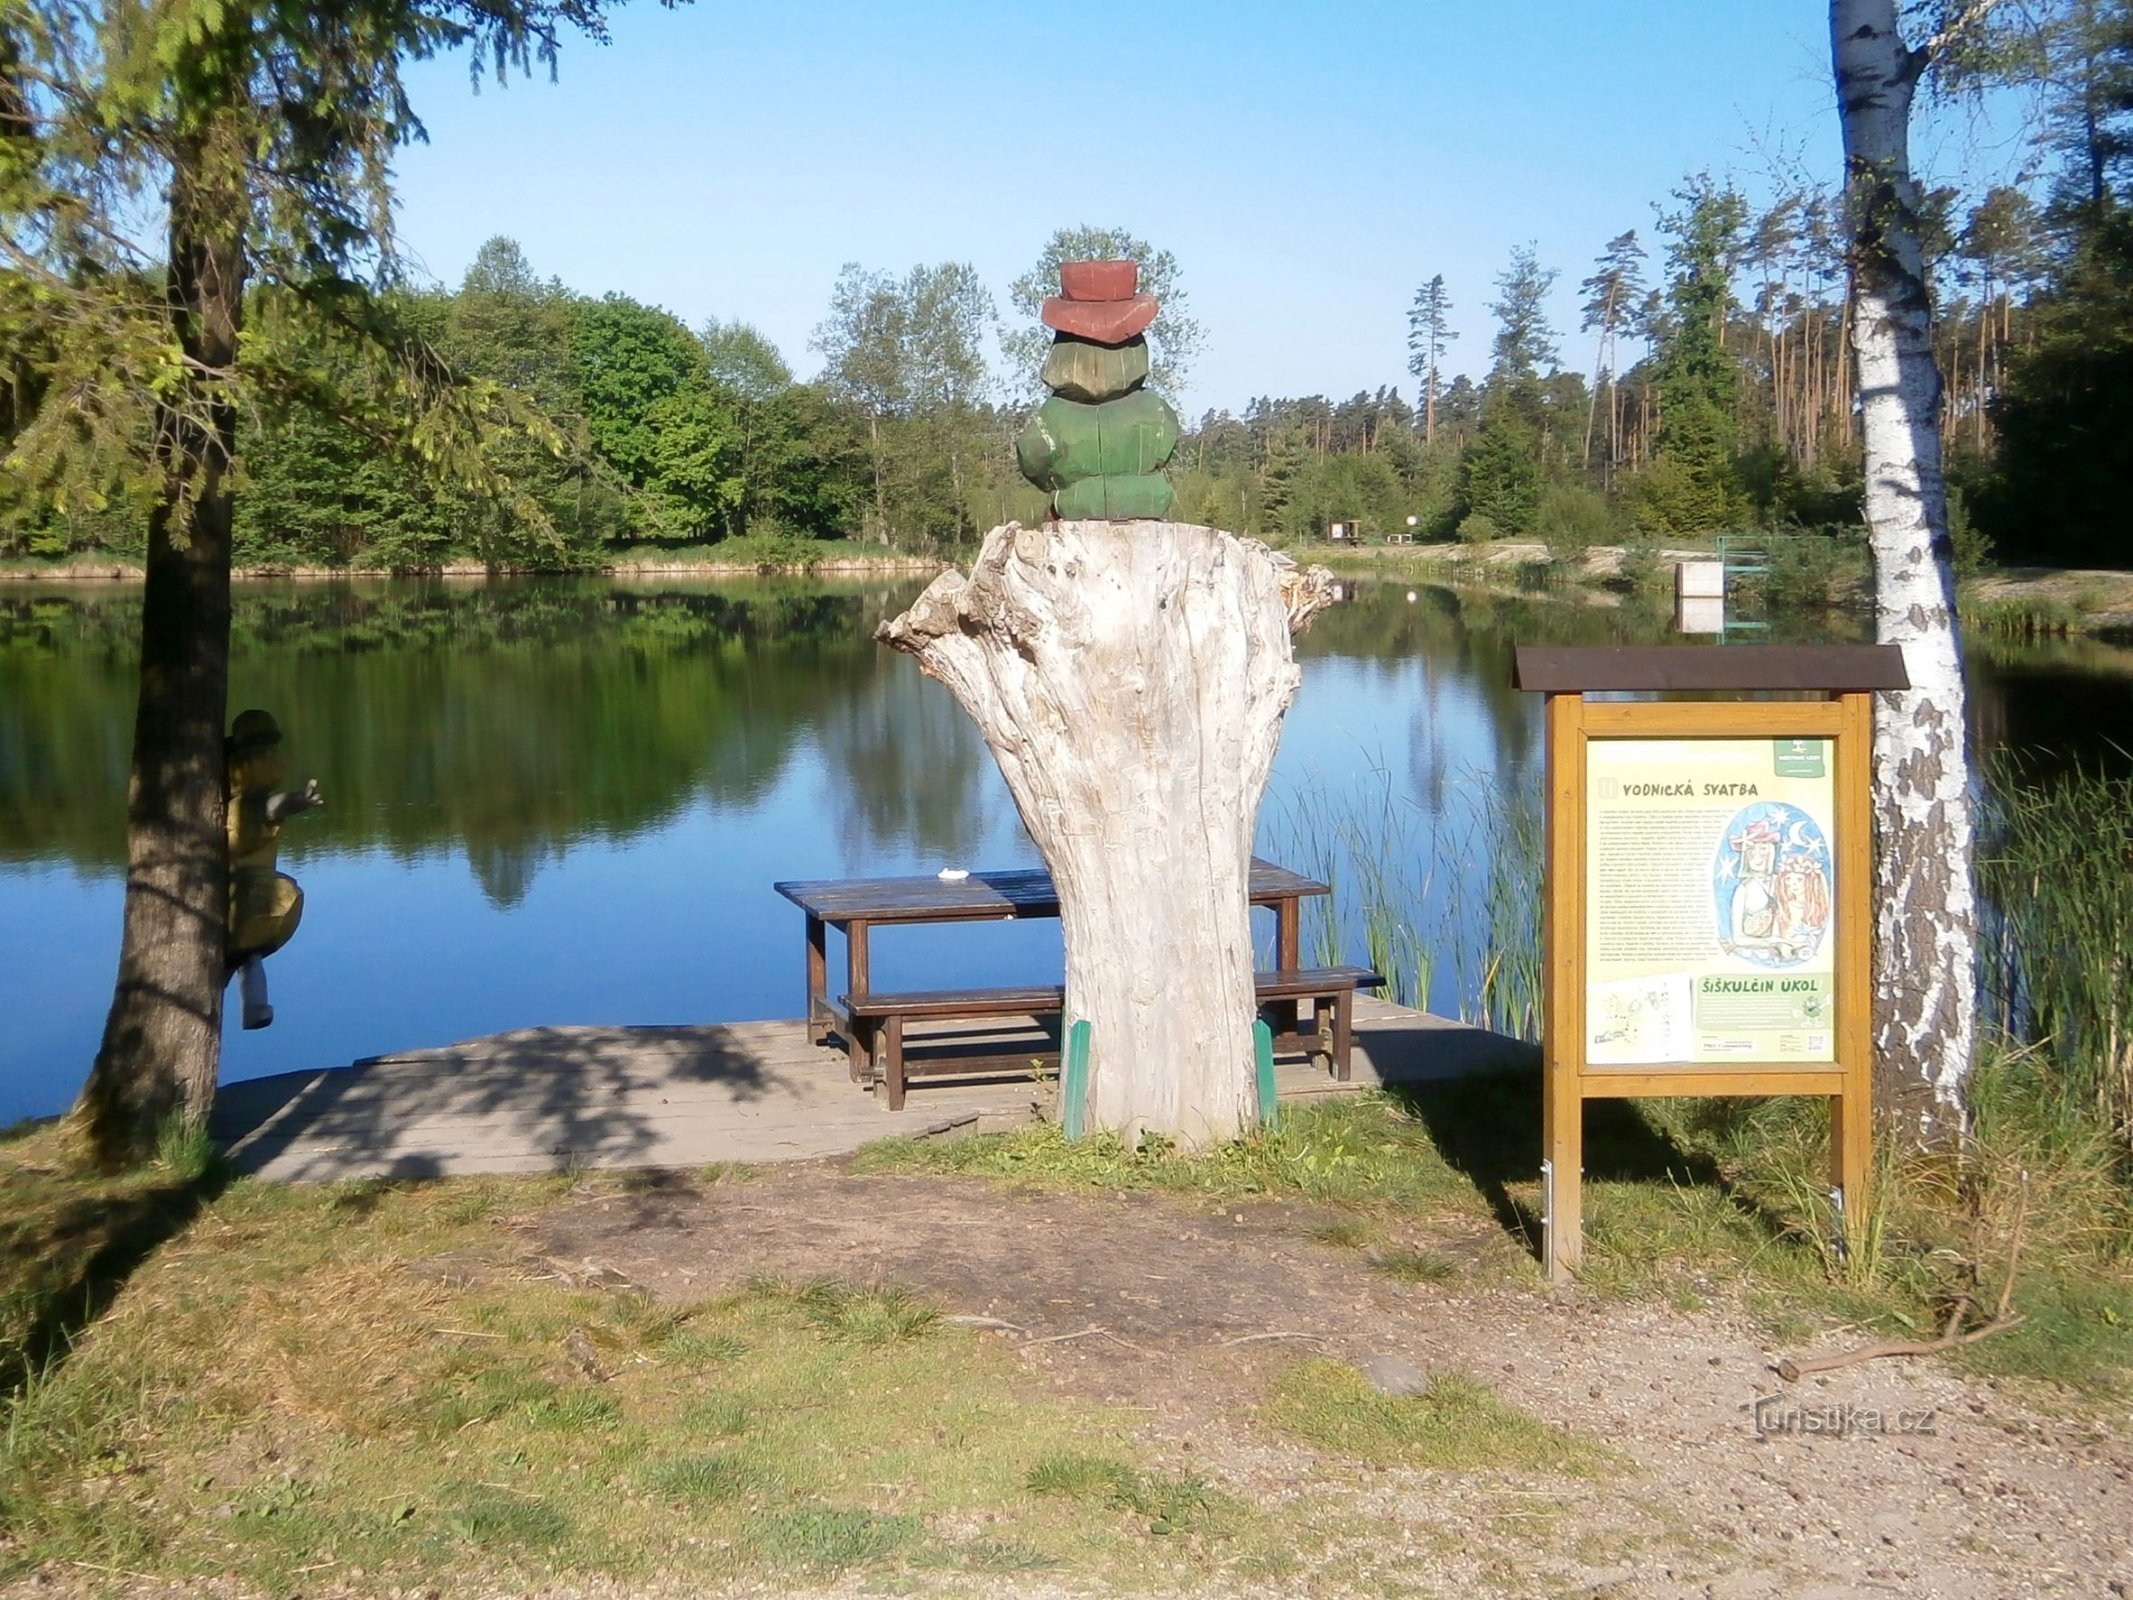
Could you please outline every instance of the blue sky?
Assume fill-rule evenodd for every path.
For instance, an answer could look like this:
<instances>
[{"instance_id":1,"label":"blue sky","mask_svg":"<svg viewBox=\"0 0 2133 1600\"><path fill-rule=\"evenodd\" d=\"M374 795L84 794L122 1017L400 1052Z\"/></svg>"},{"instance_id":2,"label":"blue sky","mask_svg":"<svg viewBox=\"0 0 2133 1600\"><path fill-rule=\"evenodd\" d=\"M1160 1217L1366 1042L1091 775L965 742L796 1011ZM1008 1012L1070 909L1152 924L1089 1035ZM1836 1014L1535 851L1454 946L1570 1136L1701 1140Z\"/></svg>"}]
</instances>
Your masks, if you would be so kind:
<instances>
[{"instance_id":1,"label":"blue sky","mask_svg":"<svg viewBox=\"0 0 2133 1600\"><path fill-rule=\"evenodd\" d=\"M1184 408L1242 407L1253 394L1349 393L1407 377L1405 312L1419 283L1441 271L1456 308L1452 370L1485 368L1494 277L1521 242L1560 271L1556 316L1568 365L1589 365L1589 340L1576 332L1575 286L1607 238L1632 227L1651 243L1652 202L1703 167L1765 193L1785 174L1834 175L1840 152L1828 76L1827 5L1800 0L1410 0L1409 4L1087 3L1081 4L872 3L633 5L616 14L610 47L568 41L559 77L470 92L463 58L413 69L409 88L432 138L399 162L403 245L429 275L455 283L483 239L500 232L519 239L536 270L584 292L621 291L699 323L712 316L755 323L805 376L820 366L806 345L843 262L900 272L917 262L970 261L1000 300L1059 225L1120 225L1174 252L1208 340ZM1922 162L1945 171L2004 163L2008 152L1954 119L1922 141Z\"/></svg>"}]
</instances>

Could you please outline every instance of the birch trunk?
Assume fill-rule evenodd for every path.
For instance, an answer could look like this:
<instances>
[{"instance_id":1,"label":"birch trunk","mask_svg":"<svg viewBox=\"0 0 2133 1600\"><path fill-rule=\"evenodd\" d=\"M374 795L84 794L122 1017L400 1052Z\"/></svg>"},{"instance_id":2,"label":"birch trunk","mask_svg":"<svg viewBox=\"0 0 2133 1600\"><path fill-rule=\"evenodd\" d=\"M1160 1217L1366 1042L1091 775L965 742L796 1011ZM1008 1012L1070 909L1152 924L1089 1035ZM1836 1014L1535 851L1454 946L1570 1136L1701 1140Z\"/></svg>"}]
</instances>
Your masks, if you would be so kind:
<instances>
[{"instance_id":1,"label":"birch trunk","mask_svg":"<svg viewBox=\"0 0 2133 1600\"><path fill-rule=\"evenodd\" d=\"M1091 1023L1089 1120L1133 1140L1152 1132L1198 1149L1256 1124L1253 963L1247 891L1256 819L1286 710L1299 681L1290 635L1330 601L1329 577L1220 530L1176 523L1065 522L995 528L986 538L969 576L945 573L877 635L945 684L977 723L1058 886L1065 941L1067 1020Z\"/></svg>"},{"instance_id":2,"label":"birch trunk","mask_svg":"<svg viewBox=\"0 0 2133 1600\"><path fill-rule=\"evenodd\" d=\"M1877 1096L1927 1142L1959 1135L1975 1033L1973 826L1963 680L1939 432L1942 386L1932 353L1930 304L1920 244L1919 191L1908 166L1908 117L1926 54L1906 47L1898 28L1895 0L1833 0L1831 14L1834 65L1846 154L1852 281L1850 326L1865 444L1865 512L1874 557L1878 640L1902 646L1912 688L1882 695L1875 731L1876 894L1875 1005Z\"/></svg>"}]
</instances>

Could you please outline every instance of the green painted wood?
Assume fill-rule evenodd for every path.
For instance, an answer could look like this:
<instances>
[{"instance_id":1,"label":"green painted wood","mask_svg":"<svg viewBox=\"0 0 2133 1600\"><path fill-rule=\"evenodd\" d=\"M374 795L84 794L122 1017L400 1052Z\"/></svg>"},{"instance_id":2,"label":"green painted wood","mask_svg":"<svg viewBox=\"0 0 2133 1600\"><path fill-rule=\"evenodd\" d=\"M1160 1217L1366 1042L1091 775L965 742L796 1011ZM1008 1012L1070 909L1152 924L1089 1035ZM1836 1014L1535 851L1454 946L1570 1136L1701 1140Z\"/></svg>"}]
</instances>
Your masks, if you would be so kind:
<instances>
[{"instance_id":1,"label":"green painted wood","mask_svg":"<svg viewBox=\"0 0 2133 1600\"><path fill-rule=\"evenodd\" d=\"M1070 1141L1078 1140L1084 1132L1086 1106L1091 1025L1085 1018L1072 1024L1068 1033L1062 1082L1061 1120L1064 1137Z\"/></svg>"},{"instance_id":2,"label":"green painted wood","mask_svg":"<svg viewBox=\"0 0 2133 1600\"><path fill-rule=\"evenodd\" d=\"M1157 474L1141 475L1108 475L1079 480L1057 491L1053 497L1054 512L1062 518L1099 520L1160 519L1167 515L1174 502L1174 490L1167 479Z\"/></svg>"},{"instance_id":3,"label":"green painted wood","mask_svg":"<svg viewBox=\"0 0 2133 1600\"><path fill-rule=\"evenodd\" d=\"M1052 347L1040 375L1045 387L1068 400L1094 404L1126 396L1146 382L1150 371L1149 349L1145 338L1137 338L1119 346L1107 346L1061 334Z\"/></svg>"},{"instance_id":4,"label":"green painted wood","mask_svg":"<svg viewBox=\"0 0 2133 1600\"><path fill-rule=\"evenodd\" d=\"M1272 1030L1264 1019L1255 1022L1254 1030L1259 1118L1262 1126L1273 1126L1277 1112L1277 1096L1274 1072L1274 1050Z\"/></svg>"},{"instance_id":5,"label":"green painted wood","mask_svg":"<svg viewBox=\"0 0 2133 1600\"><path fill-rule=\"evenodd\" d=\"M1018 462L1025 476L1040 488L1057 491L1085 478L1116 475L1146 475L1158 471L1174 452L1181 430L1175 411L1159 396L1142 389L1117 399L1091 405L1055 396L1045 402L1016 441Z\"/></svg>"}]
</instances>

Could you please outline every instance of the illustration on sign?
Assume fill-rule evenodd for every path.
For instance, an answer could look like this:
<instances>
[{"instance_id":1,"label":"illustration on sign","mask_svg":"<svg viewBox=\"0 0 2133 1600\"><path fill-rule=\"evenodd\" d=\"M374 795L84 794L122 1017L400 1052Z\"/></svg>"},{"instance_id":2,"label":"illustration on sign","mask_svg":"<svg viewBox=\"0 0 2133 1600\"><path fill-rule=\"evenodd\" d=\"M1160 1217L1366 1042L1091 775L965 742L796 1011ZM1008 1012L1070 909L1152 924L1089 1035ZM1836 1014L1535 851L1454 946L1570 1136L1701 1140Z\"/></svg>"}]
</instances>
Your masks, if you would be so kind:
<instances>
[{"instance_id":1,"label":"illustration on sign","mask_svg":"<svg viewBox=\"0 0 2133 1600\"><path fill-rule=\"evenodd\" d=\"M1596 1065L1661 1065L1721 1061L1824 1062L1834 1060L1834 948L1830 934L1836 886L1832 843L1833 789L1827 740L1765 739L1594 740L1587 745L1587 1060Z\"/></svg>"},{"instance_id":2,"label":"illustration on sign","mask_svg":"<svg viewBox=\"0 0 2133 1600\"><path fill-rule=\"evenodd\" d=\"M1783 802L1763 802L1741 810L1730 826L1713 871L1720 944L1726 951L1769 967L1795 967L1815 956L1828 925L1830 910L1830 852L1823 832L1806 812Z\"/></svg>"}]
</instances>

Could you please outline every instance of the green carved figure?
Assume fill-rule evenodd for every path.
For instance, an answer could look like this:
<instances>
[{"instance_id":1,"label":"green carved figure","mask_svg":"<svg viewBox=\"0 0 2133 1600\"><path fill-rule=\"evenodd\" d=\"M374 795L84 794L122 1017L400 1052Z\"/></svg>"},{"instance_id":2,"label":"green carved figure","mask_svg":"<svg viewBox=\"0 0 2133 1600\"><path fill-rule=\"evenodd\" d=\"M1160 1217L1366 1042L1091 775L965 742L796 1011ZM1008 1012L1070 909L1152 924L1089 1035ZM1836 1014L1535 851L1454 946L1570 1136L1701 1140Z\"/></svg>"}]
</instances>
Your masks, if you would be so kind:
<instances>
[{"instance_id":1,"label":"green carved figure","mask_svg":"<svg viewBox=\"0 0 2133 1600\"><path fill-rule=\"evenodd\" d=\"M1070 262L1061 267L1061 295L1046 300L1041 316L1056 336L1041 377L1052 393L1016 441L1017 461L1026 478L1051 495L1054 515L1077 519L1159 519L1169 513L1174 493L1162 472L1181 434L1179 419L1164 399L1143 389L1150 370L1145 332L1158 310L1154 296L1137 292L1138 268L1133 261Z\"/></svg>"}]
</instances>

